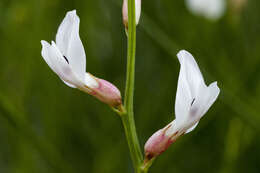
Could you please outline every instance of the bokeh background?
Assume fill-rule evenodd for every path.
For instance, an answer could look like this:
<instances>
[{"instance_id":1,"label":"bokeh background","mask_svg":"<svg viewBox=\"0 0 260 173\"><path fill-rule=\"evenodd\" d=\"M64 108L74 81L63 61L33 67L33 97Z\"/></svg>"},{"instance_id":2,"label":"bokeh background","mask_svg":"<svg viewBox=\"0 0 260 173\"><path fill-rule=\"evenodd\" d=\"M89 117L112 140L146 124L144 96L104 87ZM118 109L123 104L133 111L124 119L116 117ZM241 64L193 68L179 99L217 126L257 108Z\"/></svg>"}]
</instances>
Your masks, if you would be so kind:
<instances>
[{"instance_id":1,"label":"bokeh background","mask_svg":"<svg viewBox=\"0 0 260 173\"><path fill-rule=\"evenodd\" d=\"M76 9L81 20L80 33L87 55L87 71L99 77L112 82L123 92L125 83L127 42L122 21L120 0L81 0L75 1L53 0L0 0L0 161L0 173L129 173L133 172L132 166L120 118L107 106L94 98L75 89L67 87L50 69L40 56L41 47L40 40L50 41L54 39L58 27L68 10ZM207 84L217 80L221 91L219 98L200 122L199 126L193 132L186 135L181 138L156 160L150 170L151 173L181 173L188 172L209 173L242 173L246 172L255 173L260 173L260 141L259 137L260 125L260 18L260 0L248 0L242 5L237 7L236 0L227 0L227 6L224 16L217 20L213 21L201 16L193 15L187 8L183 0L142 0L142 15L137 31L136 83L135 92L135 116L137 129L141 145L157 130L163 127L174 118L174 105L179 69L179 64L176 57L177 52L181 49L185 49L191 52L198 62Z\"/></svg>"}]
</instances>

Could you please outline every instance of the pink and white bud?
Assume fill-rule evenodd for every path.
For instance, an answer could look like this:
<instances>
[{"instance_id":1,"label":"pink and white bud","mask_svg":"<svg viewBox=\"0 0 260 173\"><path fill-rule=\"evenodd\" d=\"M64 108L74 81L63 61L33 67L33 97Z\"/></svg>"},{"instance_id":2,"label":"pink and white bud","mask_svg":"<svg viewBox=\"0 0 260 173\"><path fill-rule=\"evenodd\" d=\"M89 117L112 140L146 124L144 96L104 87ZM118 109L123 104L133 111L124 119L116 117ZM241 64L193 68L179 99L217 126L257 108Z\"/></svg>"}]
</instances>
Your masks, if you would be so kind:
<instances>
[{"instance_id":1,"label":"pink and white bud","mask_svg":"<svg viewBox=\"0 0 260 173\"><path fill-rule=\"evenodd\" d=\"M128 0L124 0L123 3L122 11L123 17L123 22L125 26L125 28L128 28ZM138 25L141 13L141 0L135 0L135 13L136 21L136 25Z\"/></svg>"},{"instance_id":2,"label":"pink and white bud","mask_svg":"<svg viewBox=\"0 0 260 173\"><path fill-rule=\"evenodd\" d=\"M178 131L173 127L174 123L174 121L168 125L164 128L159 130L156 132L149 138L144 147L146 160L150 160L155 157L161 154L166 150L167 150L170 145L177 140L177 138L183 134L183 132ZM169 131L171 131L171 134L169 134Z\"/></svg>"},{"instance_id":3,"label":"pink and white bud","mask_svg":"<svg viewBox=\"0 0 260 173\"><path fill-rule=\"evenodd\" d=\"M145 156L147 160L149 160L159 155L165 151L173 142L170 137L169 137L165 135L165 131L162 129L160 129L149 138L145 145Z\"/></svg>"},{"instance_id":4,"label":"pink and white bud","mask_svg":"<svg viewBox=\"0 0 260 173\"><path fill-rule=\"evenodd\" d=\"M95 97L101 101L113 107L116 107L122 104L121 98L121 94L118 88L111 83L107 81L102 79L96 78L97 84L98 82L98 87L94 88L91 88L91 92L89 92L89 94Z\"/></svg>"}]
</instances>

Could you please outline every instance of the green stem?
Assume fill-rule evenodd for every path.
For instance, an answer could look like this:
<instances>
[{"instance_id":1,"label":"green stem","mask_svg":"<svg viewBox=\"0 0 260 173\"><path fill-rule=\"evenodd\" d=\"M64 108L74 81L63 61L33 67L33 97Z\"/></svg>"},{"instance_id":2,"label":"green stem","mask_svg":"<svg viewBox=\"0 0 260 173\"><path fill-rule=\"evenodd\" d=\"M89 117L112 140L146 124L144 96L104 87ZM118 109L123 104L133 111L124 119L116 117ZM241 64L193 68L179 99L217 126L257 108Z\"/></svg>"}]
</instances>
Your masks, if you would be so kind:
<instances>
[{"instance_id":1,"label":"green stem","mask_svg":"<svg viewBox=\"0 0 260 173\"><path fill-rule=\"evenodd\" d=\"M125 133L127 140L130 152L131 157L133 162L134 168L136 173L144 173L142 169L141 168L142 163L143 159L142 158L142 154L137 136L135 126L133 114L129 113L127 113L123 115L122 118L123 126L124 124Z\"/></svg>"},{"instance_id":2,"label":"green stem","mask_svg":"<svg viewBox=\"0 0 260 173\"><path fill-rule=\"evenodd\" d=\"M141 167L143 160L143 155L141 151L139 141L137 136L134 118L133 103L134 93L135 71L135 64L136 42L136 31L135 10L135 0L128 0L128 44L127 65L127 76L126 80L125 99L124 105L125 105L126 112L121 116L125 131L125 133L134 167L136 173L145 173L141 168Z\"/></svg>"}]
</instances>

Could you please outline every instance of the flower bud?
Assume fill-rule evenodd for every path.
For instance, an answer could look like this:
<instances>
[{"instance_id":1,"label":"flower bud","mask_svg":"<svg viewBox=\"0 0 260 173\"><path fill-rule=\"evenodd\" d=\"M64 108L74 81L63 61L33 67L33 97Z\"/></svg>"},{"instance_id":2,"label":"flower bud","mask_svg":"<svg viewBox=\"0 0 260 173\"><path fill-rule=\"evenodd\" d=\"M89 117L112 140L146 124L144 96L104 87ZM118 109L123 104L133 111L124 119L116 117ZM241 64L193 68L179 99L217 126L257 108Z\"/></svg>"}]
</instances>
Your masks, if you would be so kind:
<instances>
[{"instance_id":1,"label":"flower bud","mask_svg":"<svg viewBox=\"0 0 260 173\"><path fill-rule=\"evenodd\" d=\"M101 101L113 107L116 107L122 104L121 98L121 94L117 87L114 86L114 85L107 81L102 79L96 78L96 80L98 83L98 87L94 88L91 88L91 92L89 92L89 94L95 97Z\"/></svg>"},{"instance_id":2,"label":"flower bud","mask_svg":"<svg viewBox=\"0 0 260 173\"><path fill-rule=\"evenodd\" d=\"M125 28L128 28L128 0L124 0L123 3L122 11L123 17L123 22L125 26ZM135 0L135 13L136 21L136 25L138 25L141 13L141 0Z\"/></svg>"},{"instance_id":3,"label":"flower bud","mask_svg":"<svg viewBox=\"0 0 260 173\"><path fill-rule=\"evenodd\" d=\"M165 130L164 129L160 129L149 138L145 145L145 154L146 160L150 160L155 157L159 155L165 151L174 141L170 137L165 134Z\"/></svg>"}]
</instances>

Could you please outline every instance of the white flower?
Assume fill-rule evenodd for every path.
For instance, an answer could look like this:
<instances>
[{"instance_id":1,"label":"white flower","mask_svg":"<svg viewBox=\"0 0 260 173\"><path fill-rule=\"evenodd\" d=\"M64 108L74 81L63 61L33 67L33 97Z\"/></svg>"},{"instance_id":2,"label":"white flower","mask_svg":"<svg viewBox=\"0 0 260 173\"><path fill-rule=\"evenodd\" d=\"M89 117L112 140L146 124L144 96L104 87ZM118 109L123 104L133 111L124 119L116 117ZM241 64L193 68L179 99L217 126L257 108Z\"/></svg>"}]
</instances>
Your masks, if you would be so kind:
<instances>
[{"instance_id":1,"label":"white flower","mask_svg":"<svg viewBox=\"0 0 260 173\"><path fill-rule=\"evenodd\" d=\"M150 137L145 145L145 151L148 158L156 156L160 154L164 151L180 136L193 130L197 125L202 117L208 110L218 97L220 91L217 85L217 82L214 82L207 87L205 83L203 77L197 64L194 58L188 51L182 50L177 54L181 67L178 82L175 105L175 119L168 125L164 128L159 130L155 134Z\"/></svg>"},{"instance_id":2,"label":"white flower","mask_svg":"<svg viewBox=\"0 0 260 173\"><path fill-rule=\"evenodd\" d=\"M128 28L128 0L124 0L123 3L122 10L123 18L123 22L126 28ZM135 0L135 11L136 25L138 25L141 13L141 0Z\"/></svg>"},{"instance_id":3,"label":"white flower","mask_svg":"<svg viewBox=\"0 0 260 173\"><path fill-rule=\"evenodd\" d=\"M187 6L190 11L196 15L203 16L209 19L214 20L218 19L223 16L224 13L226 8L226 1L224 0L185 0Z\"/></svg>"},{"instance_id":4,"label":"white flower","mask_svg":"<svg viewBox=\"0 0 260 173\"><path fill-rule=\"evenodd\" d=\"M42 40L41 42L42 46L42 56L46 62L50 67L60 78L65 84L73 88L77 88L92 95L96 97L100 100L112 106L116 106L121 104L121 98L120 91L114 86L110 83L104 80L95 77L89 73L85 73L86 65L86 58L84 48L79 35L79 26L80 20L76 13L76 9L72 11L68 12L59 27L56 36L56 43L52 40L51 45L47 42Z\"/></svg>"}]
</instances>

